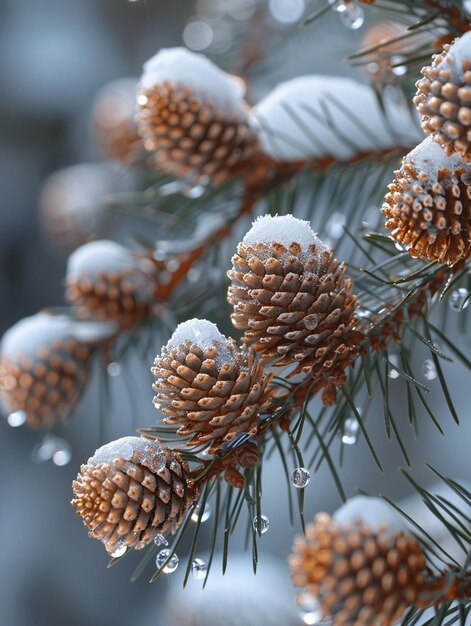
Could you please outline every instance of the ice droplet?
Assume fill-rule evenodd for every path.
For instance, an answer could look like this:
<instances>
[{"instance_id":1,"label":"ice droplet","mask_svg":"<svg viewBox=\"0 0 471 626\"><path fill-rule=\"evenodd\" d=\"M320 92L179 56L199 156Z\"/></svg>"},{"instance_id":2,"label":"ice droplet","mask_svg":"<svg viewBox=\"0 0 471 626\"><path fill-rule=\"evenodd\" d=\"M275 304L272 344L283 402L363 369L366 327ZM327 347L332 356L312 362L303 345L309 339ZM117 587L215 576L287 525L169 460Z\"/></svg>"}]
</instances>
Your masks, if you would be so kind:
<instances>
[{"instance_id":1,"label":"ice droplet","mask_svg":"<svg viewBox=\"0 0 471 626\"><path fill-rule=\"evenodd\" d=\"M294 486L298 489L304 489L309 483L311 478L310 473L307 468L303 467L298 467L293 470L291 477L291 481Z\"/></svg>"},{"instance_id":2,"label":"ice droplet","mask_svg":"<svg viewBox=\"0 0 471 626\"><path fill-rule=\"evenodd\" d=\"M208 503L206 503L204 507L203 514L202 512L200 522L203 523L207 521L211 516L211 509ZM194 510L191 516L191 521L195 523L197 523L199 518L201 509L201 505L197 505Z\"/></svg>"},{"instance_id":3,"label":"ice droplet","mask_svg":"<svg viewBox=\"0 0 471 626\"><path fill-rule=\"evenodd\" d=\"M127 551L127 546L123 544L119 545L118 546L110 555L113 558L118 558L124 555Z\"/></svg>"},{"instance_id":4,"label":"ice droplet","mask_svg":"<svg viewBox=\"0 0 471 626\"><path fill-rule=\"evenodd\" d=\"M451 293L449 300L449 305L451 309L458 312L466 309L469 305L470 298L469 297L469 292L464 288L459 288Z\"/></svg>"},{"instance_id":5,"label":"ice droplet","mask_svg":"<svg viewBox=\"0 0 471 626\"><path fill-rule=\"evenodd\" d=\"M175 572L178 567L179 563L179 557L175 553L170 557L172 551L166 547L158 553L156 557L156 565L159 570L163 567L163 571L165 573L169 574ZM169 559L164 568L163 565Z\"/></svg>"},{"instance_id":6,"label":"ice droplet","mask_svg":"<svg viewBox=\"0 0 471 626\"><path fill-rule=\"evenodd\" d=\"M430 381L436 379L437 375L437 373L434 361L431 359L427 359L424 361L423 368L423 374L426 379Z\"/></svg>"},{"instance_id":7,"label":"ice droplet","mask_svg":"<svg viewBox=\"0 0 471 626\"><path fill-rule=\"evenodd\" d=\"M169 545L167 540L163 535L159 533L154 538L154 544L159 547L160 546L167 546Z\"/></svg>"},{"instance_id":8,"label":"ice droplet","mask_svg":"<svg viewBox=\"0 0 471 626\"><path fill-rule=\"evenodd\" d=\"M253 530L261 535L265 534L269 529L270 523L268 517L264 515L260 515L260 520L258 516L253 517Z\"/></svg>"},{"instance_id":9,"label":"ice droplet","mask_svg":"<svg viewBox=\"0 0 471 626\"><path fill-rule=\"evenodd\" d=\"M7 418L7 422L10 426L14 428L22 426L26 421L27 417L25 412L23 411L18 410L9 414Z\"/></svg>"},{"instance_id":10,"label":"ice droplet","mask_svg":"<svg viewBox=\"0 0 471 626\"><path fill-rule=\"evenodd\" d=\"M199 558L195 558L192 563L192 575L195 580L201 580L205 578L207 570L207 564L203 559Z\"/></svg>"},{"instance_id":11,"label":"ice droplet","mask_svg":"<svg viewBox=\"0 0 471 626\"><path fill-rule=\"evenodd\" d=\"M342 436L341 440L343 444L350 445L357 443L360 426L358 421L356 417L350 417L345 420Z\"/></svg>"}]
</instances>

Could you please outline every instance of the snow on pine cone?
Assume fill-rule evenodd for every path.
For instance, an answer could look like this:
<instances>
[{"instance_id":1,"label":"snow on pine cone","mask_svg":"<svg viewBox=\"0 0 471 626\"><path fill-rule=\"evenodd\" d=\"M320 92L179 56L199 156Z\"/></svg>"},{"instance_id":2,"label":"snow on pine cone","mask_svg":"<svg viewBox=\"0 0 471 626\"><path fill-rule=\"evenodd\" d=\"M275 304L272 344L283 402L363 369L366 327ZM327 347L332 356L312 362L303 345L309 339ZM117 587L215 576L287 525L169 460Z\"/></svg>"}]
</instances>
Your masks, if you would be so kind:
<instances>
[{"instance_id":1,"label":"snow on pine cone","mask_svg":"<svg viewBox=\"0 0 471 626\"><path fill-rule=\"evenodd\" d=\"M422 117L422 128L441 146L447 155L458 153L466 162L471 162L471 33L468 32L451 44L445 44L443 52L433 56L431 65L421 69L423 77L416 82L417 92L413 102Z\"/></svg>"},{"instance_id":2,"label":"snow on pine cone","mask_svg":"<svg viewBox=\"0 0 471 626\"><path fill-rule=\"evenodd\" d=\"M153 384L155 406L161 409L165 416L164 423L179 425L178 434L191 437L187 445L209 444L209 449L212 453L240 433L257 434L259 413L266 408L272 394L268 387L270 376L265 375L261 366L256 361L254 351L238 351L234 341L223 336L214 324L205 320L192 319L179 325L160 355L156 357L152 371L157 380Z\"/></svg>"},{"instance_id":3,"label":"snow on pine cone","mask_svg":"<svg viewBox=\"0 0 471 626\"><path fill-rule=\"evenodd\" d=\"M425 556L421 547L384 502L378 498L360 496L351 499L332 517L325 513L319 513L313 522L306 527L305 536L296 538L293 545L293 552L289 559L293 585L305 588L305 592L318 602L324 618L328 616L334 626L366 626L373 623L383 626L390 626L398 620L406 608L417 603L422 604L422 595L427 589ZM300 602L306 594L300 594Z\"/></svg>"},{"instance_id":4,"label":"snow on pine cone","mask_svg":"<svg viewBox=\"0 0 471 626\"><path fill-rule=\"evenodd\" d=\"M77 316L83 318L95 317L101 320L114 320L123 331L134 327L150 314L153 295L157 282L156 269L153 263L147 258L134 253L116 242L105 240L101 240L83 245L71 255L68 262L66 278L66 297L73 306Z\"/></svg>"},{"instance_id":5,"label":"snow on pine cone","mask_svg":"<svg viewBox=\"0 0 471 626\"><path fill-rule=\"evenodd\" d=\"M227 297L234 309L231 319L236 328L245 331L242 341L259 353L262 363L271 363L276 366L295 365L291 376L302 372L313 379L312 394L322 389L322 400L325 405L334 404L336 397L336 387L344 384L346 379L345 370L351 363L355 355L355 349L361 337L355 329L356 298L351 294L352 282L344 276L346 267L335 260L332 252L317 237L307 222L299 220L290 215L272 217L267 215L255 221L232 259L233 269L228 272L231 283Z\"/></svg>"},{"instance_id":6,"label":"snow on pine cone","mask_svg":"<svg viewBox=\"0 0 471 626\"><path fill-rule=\"evenodd\" d=\"M247 121L247 105L244 98L245 88L241 80L221 70L205 57L182 48L162 49L145 64L138 91L138 127L146 149L155 153L157 167L162 171L190 181L194 183L210 181L213 185L218 185L245 166L257 150L257 140Z\"/></svg>"},{"instance_id":7,"label":"snow on pine cone","mask_svg":"<svg viewBox=\"0 0 471 626\"><path fill-rule=\"evenodd\" d=\"M76 405L87 382L89 374L89 360L94 348L114 331L114 325L76 321L64 315L50 315L46 313L39 313L18 322L6 332L0 345L0 396L7 410L24 412L27 424L33 427L43 427L52 425L65 419Z\"/></svg>"},{"instance_id":8,"label":"snow on pine cone","mask_svg":"<svg viewBox=\"0 0 471 626\"><path fill-rule=\"evenodd\" d=\"M451 265L469 256L471 249L471 165L462 161L459 155L455 154L450 157L445 154L432 138L428 137L403 159L401 169L395 172L396 180L391 183L381 211L387 218L386 227L392 230L392 237L407 248L412 256Z\"/></svg>"},{"instance_id":9,"label":"snow on pine cone","mask_svg":"<svg viewBox=\"0 0 471 626\"><path fill-rule=\"evenodd\" d=\"M141 437L129 436L117 440L103 446L84 464L72 486L74 495L72 504L88 529L90 536L102 541L109 554L123 546L139 550L152 541L156 535L179 526L185 513L193 504L198 494L189 476L189 469L176 452L164 447L157 441Z\"/></svg>"},{"instance_id":10,"label":"snow on pine cone","mask_svg":"<svg viewBox=\"0 0 471 626\"><path fill-rule=\"evenodd\" d=\"M141 139L137 129L136 116L136 100L137 78L121 78L110 82L103 86L97 94L93 104L92 124L97 144L106 158L131 164L142 150Z\"/></svg>"}]
</instances>

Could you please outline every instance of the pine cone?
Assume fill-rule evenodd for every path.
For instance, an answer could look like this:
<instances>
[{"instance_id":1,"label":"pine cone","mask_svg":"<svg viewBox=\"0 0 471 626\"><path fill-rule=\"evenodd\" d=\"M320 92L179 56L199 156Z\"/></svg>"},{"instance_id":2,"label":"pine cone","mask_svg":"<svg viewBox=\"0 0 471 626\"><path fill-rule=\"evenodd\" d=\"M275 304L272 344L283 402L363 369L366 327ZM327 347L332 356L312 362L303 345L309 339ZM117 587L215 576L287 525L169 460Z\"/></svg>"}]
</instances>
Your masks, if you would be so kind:
<instances>
[{"instance_id":1,"label":"pine cone","mask_svg":"<svg viewBox=\"0 0 471 626\"><path fill-rule=\"evenodd\" d=\"M97 95L93 107L93 127L97 143L106 158L128 163L135 161L142 148L142 143L137 129L136 116L136 101L137 79L131 78L125 78L112 81L104 86Z\"/></svg>"},{"instance_id":2,"label":"pine cone","mask_svg":"<svg viewBox=\"0 0 471 626\"><path fill-rule=\"evenodd\" d=\"M146 150L156 153L155 158L158 169L179 178L187 178L193 183L205 183L208 179L215 187L244 168L257 150L256 136L249 126L241 81L219 69L204 57L180 48L161 51L146 64L139 88L138 103L138 125Z\"/></svg>"},{"instance_id":3,"label":"pine cone","mask_svg":"<svg viewBox=\"0 0 471 626\"><path fill-rule=\"evenodd\" d=\"M458 153L467 162L471 162L471 33L466 33L451 45L446 44L442 53L432 56L432 65L424 67L421 71L424 77L416 82L417 93L413 101L422 117L422 127L442 148L448 156Z\"/></svg>"},{"instance_id":4,"label":"pine cone","mask_svg":"<svg viewBox=\"0 0 471 626\"><path fill-rule=\"evenodd\" d=\"M356 300L351 293L353 283L344 277L345 265L337 263L332 254L313 233L308 224L291 216L279 217L266 216L257 220L238 248L238 253L232 259L233 269L227 273L232 283L229 288L228 299L235 309L231 317L234 327L246 331L242 340L245 346L251 345L260 356L261 362L281 366L296 364L290 376L303 372L313 379L312 394L323 388L322 400L326 406L333 404L336 398L335 387L346 383L345 369L352 363L360 336L354 329Z\"/></svg>"},{"instance_id":5,"label":"pine cone","mask_svg":"<svg viewBox=\"0 0 471 626\"><path fill-rule=\"evenodd\" d=\"M116 185L111 170L105 164L89 163L83 163L64 168L50 175L43 184L40 195L39 206L41 225L51 243L58 249L70 251L96 237L102 228L106 218L103 201L104 196L112 191Z\"/></svg>"},{"instance_id":6,"label":"pine cone","mask_svg":"<svg viewBox=\"0 0 471 626\"><path fill-rule=\"evenodd\" d=\"M81 466L80 471L72 486L74 494L73 505L89 530L89 535L103 542L107 551L111 554L122 545L139 550L152 541L156 535L179 526L185 513L194 502L198 494L189 477L189 469L176 452L162 446L159 442L141 437L124 437L99 448L86 464Z\"/></svg>"},{"instance_id":7,"label":"pine cone","mask_svg":"<svg viewBox=\"0 0 471 626\"><path fill-rule=\"evenodd\" d=\"M73 253L69 259L66 280L66 297L73 306L77 316L83 318L95 317L101 320L114 320L122 330L131 329L150 314L154 290L157 283L156 268L149 259L137 255L115 242L103 240L86 244Z\"/></svg>"},{"instance_id":8,"label":"pine cone","mask_svg":"<svg viewBox=\"0 0 471 626\"><path fill-rule=\"evenodd\" d=\"M156 358L151 372L158 378L152 386L155 392L154 403L165 415L164 423L179 425L178 433L183 436L191 436L188 445L210 444L209 452L215 452L226 442L231 440L239 433L257 434L258 415L268 404L271 394L268 388L270 376L264 375L262 367L256 363L254 351L238 352L234 342L221 335L215 325L205 320L190 320L179 326L168 343L162 350L161 356Z\"/></svg>"},{"instance_id":9,"label":"pine cone","mask_svg":"<svg viewBox=\"0 0 471 626\"><path fill-rule=\"evenodd\" d=\"M89 373L88 367L93 345L85 343L77 338L80 323L61 315L49 315L42 313L23 319L5 333L0 348L0 395L9 411L24 411L29 427L44 427L64 420L76 405L87 382ZM93 332L98 334L95 338L109 334L110 327L94 324Z\"/></svg>"},{"instance_id":10,"label":"pine cone","mask_svg":"<svg viewBox=\"0 0 471 626\"><path fill-rule=\"evenodd\" d=\"M392 230L392 237L407 247L411 256L451 265L469 256L471 249L471 166L461 161L458 155L447 157L430 136L404 158L401 169L395 172L396 180L389 185L389 192L386 196L382 211L387 218L386 227Z\"/></svg>"},{"instance_id":11,"label":"pine cone","mask_svg":"<svg viewBox=\"0 0 471 626\"><path fill-rule=\"evenodd\" d=\"M324 617L330 616L333 626L360 626L374 624L390 626L396 622L407 607L416 603L426 589L426 568L423 550L412 535L403 530L394 530L385 523L370 525L359 517L352 521L335 521L327 513L319 513L314 522L306 527L306 535L295 540L290 561L293 585L306 588L306 591L318 600ZM371 503L366 501L365 515L370 511ZM373 498L359 498L368 501L377 500Z\"/></svg>"}]
</instances>

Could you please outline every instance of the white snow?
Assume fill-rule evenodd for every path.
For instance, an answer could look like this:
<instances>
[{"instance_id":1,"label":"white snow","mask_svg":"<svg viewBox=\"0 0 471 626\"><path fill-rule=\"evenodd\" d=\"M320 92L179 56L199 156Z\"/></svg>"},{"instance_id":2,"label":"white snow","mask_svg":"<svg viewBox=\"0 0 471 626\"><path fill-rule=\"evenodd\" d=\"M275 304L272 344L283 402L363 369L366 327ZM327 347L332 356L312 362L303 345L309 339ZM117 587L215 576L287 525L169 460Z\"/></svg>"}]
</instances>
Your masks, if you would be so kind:
<instances>
[{"instance_id":1,"label":"white snow","mask_svg":"<svg viewBox=\"0 0 471 626\"><path fill-rule=\"evenodd\" d=\"M75 320L65 315L55 315L44 312L40 312L32 316L20 320L5 333L0 344L0 353L13 359L20 355L36 357L36 352L39 347L51 345L54 341L72 338L84 343L91 343L109 336L117 329L114 323L91 321L81 321Z\"/></svg>"},{"instance_id":2,"label":"white snow","mask_svg":"<svg viewBox=\"0 0 471 626\"><path fill-rule=\"evenodd\" d=\"M396 513L392 507L381 498L364 496L356 496L351 498L334 513L333 519L336 523L341 524L348 522L353 523L358 517L374 532L382 522L387 523L387 531L392 534L399 530L406 531L407 526L398 513Z\"/></svg>"},{"instance_id":3,"label":"white snow","mask_svg":"<svg viewBox=\"0 0 471 626\"><path fill-rule=\"evenodd\" d=\"M307 252L310 245L316 245L318 253L328 250L328 249L317 236L313 231L308 221L301 220L289 214L288 215L278 216L265 215L257 218L253 223L251 228L244 237L243 242L244 246L254 246L258 243L269 244L276 242L288 247L291 243L296 242L300 244L302 251Z\"/></svg>"},{"instance_id":4,"label":"white snow","mask_svg":"<svg viewBox=\"0 0 471 626\"><path fill-rule=\"evenodd\" d=\"M95 276L97 272L122 272L123 270L137 268L138 264L131 251L120 244L110 240L98 240L86 244L77 249L69 258L67 266L67 277L77 277L83 274L90 276Z\"/></svg>"},{"instance_id":5,"label":"white snow","mask_svg":"<svg viewBox=\"0 0 471 626\"><path fill-rule=\"evenodd\" d=\"M203 350L212 347L216 347L218 352L216 362L220 365L227 362L235 363L233 342L220 333L216 325L207 320L194 318L181 323L176 329L164 349L168 351L188 342L195 344Z\"/></svg>"},{"instance_id":6,"label":"white snow","mask_svg":"<svg viewBox=\"0 0 471 626\"><path fill-rule=\"evenodd\" d=\"M183 47L162 49L154 56L144 64L144 71L139 85L145 89L149 89L157 84L167 81L173 85L185 85L193 89L198 95L210 98L224 109L227 114L245 112L245 85L240 79L223 71L203 55L195 53Z\"/></svg>"},{"instance_id":7,"label":"white snow","mask_svg":"<svg viewBox=\"0 0 471 626\"><path fill-rule=\"evenodd\" d=\"M419 141L422 135L410 112L404 99L398 101L385 96L385 105L390 125L386 122L373 90L369 87L347 78L312 75L296 78L280 84L252 109L250 121L254 128L258 130L263 151L276 160L292 161L331 156L339 160L347 160L360 151L378 149L403 143L413 143ZM398 98L398 91L393 95Z\"/></svg>"},{"instance_id":8,"label":"white snow","mask_svg":"<svg viewBox=\"0 0 471 626\"><path fill-rule=\"evenodd\" d=\"M471 32L467 32L454 42L449 49L445 59L439 66L442 69L450 69L455 77L458 76L462 76L462 62L465 60L471 60ZM447 60L450 59L450 64Z\"/></svg>"},{"instance_id":9,"label":"white snow","mask_svg":"<svg viewBox=\"0 0 471 626\"><path fill-rule=\"evenodd\" d=\"M467 170L471 170L471 166L463 162L459 154L455 154L449 157L445 154L440 145L433 141L432 136L429 136L404 157L404 163L412 163L417 171L424 171L429 176L430 180L437 180L437 176L439 169L445 167L452 171L459 166Z\"/></svg>"},{"instance_id":10,"label":"white snow","mask_svg":"<svg viewBox=\"0 0 471 626\"><path fill-rule=\"evenodd\" d=\"M92 465L96 465L105 463L112 464L114 460L118 458L127 460L131 459L135 451L139 451L142 459L150 460L151 464L160 463L165 459L162 446L158 441L149 439L144 437L127 436L111 442L97 449L94 455L88 459L87 464Z\"/></svg>"}]
</instances>

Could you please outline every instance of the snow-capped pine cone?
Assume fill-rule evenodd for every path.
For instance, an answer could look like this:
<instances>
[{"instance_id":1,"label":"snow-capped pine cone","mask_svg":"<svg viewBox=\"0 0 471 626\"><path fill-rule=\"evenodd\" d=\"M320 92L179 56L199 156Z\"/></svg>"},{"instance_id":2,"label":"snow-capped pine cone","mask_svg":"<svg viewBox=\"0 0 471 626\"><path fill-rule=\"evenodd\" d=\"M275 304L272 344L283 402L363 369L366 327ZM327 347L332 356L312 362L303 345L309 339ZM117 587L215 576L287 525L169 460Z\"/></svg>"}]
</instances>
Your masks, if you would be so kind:
<instances>
[{"instance_id":1,"label":"snow-capped pine cone","mask_svg":"<svg viewBox=\"0 0 471 626\"><path fill-rule=\"evenodd\" d=\"M96 141L105 158L119 161L126 164L133 163L143 150L140 136L137 129L136 116L136 100L137 78L122 78L111 82L103 86L96 96L93 106L92 123Z\"/></svg>"},{"instance_id":2,"label":"snow-capped pine cone","mask_svg":"<svg viewBox=\"0 0 471 626\"><path fill-rule=\"evenodd\" d=\"M355 329L356 298L352 293L352 282L344 276L346 268L344 263L339 264L333 257L332 250L327 249L311 230L309 224L291 216L277 217L266 216L257 220L238 248L237 253L232 259L233 269L228 272L231 283L228 293L228 301L235 308L231 318L235 328L245 331L242 341L246 347L251 346L259 354L261 362L279 366L296 365L289 376L304 373L313 380L312 394L322 389L322 402L329 407L336 399L336 387L344 384L346 380L345 369L353 362L361 335Z\"/></svg>"},{"instance_id":3,"label":"snow-capped pine cone","mask_svg":"<svg viewBox=\"0 0 471 626\"><path fill-rule=\"evenodd\" d=\"M424 67L421 71L424 77L416 82L417 93L413 101L422 118L422 126L425 132L431 135L434 141L438 143L449 157L457 152L465 162L471 162L471 33L468 32L451 44L446 44L442 53L432 56L432 65Z\"/></svg>"},{"instance_id":4,"label":"snow-capped pine cone","mask_svg":"<svg viewBox=\"0 0 471 626\"><path fill-rule=\"evenodd\" d=\"M450 265L467 258L471 251L471 165L462 161L459 155L446 156L438 145L429 137L404 158L401 169L395 172L396 180L391 183L382 208L383 213L387 219L386 227L392 230L392 237L407 248L411 256Z\"/></svg>"},{"instance_id":5,"label":"snow-capped pine cone","mask_svg":"<svg viewBox=\"0 0 471 626\"><path fill-rule=\"evenodd\" d=\"M88 529L90 536L101 541L110 554L122 546L139 550L152 541L157 534L176 529L181 524L184 515L196 500L198 493L189 476L189 469L176 452L164 447L157 441L140 437L124 437L99 448L91 458L84 464L72 486L74 495L72 504Z\"/></svg>"},{"instance_id":6,"label":"snow-capped pine cone","mask_svg":"<svg viewBox=\"0 0 471 626\"><path fill-rule=\"evenodd\" d=\"M248 125L241 81L219 69L204 57L180 48L161 51L146 64L138 91L138 128L147 151L154 152L157 167L160 171L185 179L194 184L210 181L215 187L244 169L257 150L258 145L255 133Z\"/></svg>"},{"instance_id":7,"label":"snow-capped pine cone","mask_svg":"<svg viewBox=\"0 0 471 626\"><path fill-rule=\"evenodd\" d=\"M422 604L421 596L427 589L426 568L424 552L414 537L405 530L395 530L383 522L373 528L358 516L355 520L337 522L325 513L320 513L306 528L305 536L295 539L292 554L289 559L293 584L299 587L304 587L306 592L318 601L324 617L330 616L333 626L367 626L373 624L392 626L408 607L417 603Z\"/></svg>"},{"instance_id":8,"label":"snow-capped pine cone","mask_svg":"<svg viewBox=\"0 0 471 626\"><path fill-rule=\"evenodd\" d=\"M152 371L156 379L153 385L155 406L163 411L165 424L179 425L178 434L190 437L187 445L208 445L211 453L220 449L224 443L230 441L240 433L257 434L259 413L268 405L272 393L268 386L270 379L256 360L254 351L238 351L234 342L221 334L215 325L205 320L189 320L179 326L168 343L162 350L161 355L156 357Z\"/></svg>"},{"instance_id":9,"label":"snow-capped pine cone","mask_svg":"<svg viewBox=\"0 0 471 626\"><path fill-rule=\"evenodd\" d=\"M122 331L132 329L150 314L154 291L158 280L155 266L148 258L134 254L128 249L113 241L100 240L82 246L71 255L68 262L66 280L66 298L73 305L76 316L80 318L92 318L116 322Z\"/></svg>"},{"instance_id":10,"label":"snow-capped pine cone","mask_svg":"<svg viewBox=\"0 0 471 626\"><path fill-rule=\"evenodd\" d=\"M89 360L95 345L81 340L78 332L81 324L63 315L50 315L43 312L20 321L6 332L0 345L0 396L9 411L21 411L25 413L27 424L32 427L46 427L62 421L70 414L79 400L88 380L89 372ZM97 340L109 334L110 329L94 322Z\"/></svg>"}]
</instances>

